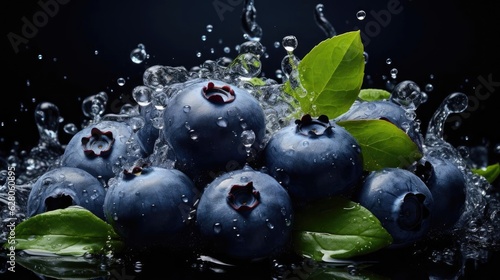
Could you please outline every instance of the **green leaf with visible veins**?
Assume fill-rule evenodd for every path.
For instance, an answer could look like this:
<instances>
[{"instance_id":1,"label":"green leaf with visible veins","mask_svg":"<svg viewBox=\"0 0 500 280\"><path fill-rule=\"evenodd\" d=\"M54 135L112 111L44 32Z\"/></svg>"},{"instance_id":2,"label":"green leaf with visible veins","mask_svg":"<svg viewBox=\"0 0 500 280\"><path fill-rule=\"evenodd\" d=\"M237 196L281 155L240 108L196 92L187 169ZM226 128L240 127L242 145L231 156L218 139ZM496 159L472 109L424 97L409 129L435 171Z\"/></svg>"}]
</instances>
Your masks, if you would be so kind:
<instances>
[{"instance_id":1,"label":"green leaf with visible veins","mask_svg":"<svg viewBox=\"0 0 500 280\"><path fill-rule=\"evenodd\" d=\"M297 70L301 86L307 92L305 96L301 93L301 88L295 89L291 86L288 80L285 85L285 91L298 100L302 112L309 114L313 116L326 115L331 119L336 117L347 111L358 96L361 86L363 82L365 62L363 46L359 30L336 35L321 42L312 49L299 63Z\"/></svg>"},{"instance_id":2,"label":"green leaf with visible veins","mask_svg":"<svg viewBox=\"0 0 500 280\"><path fill-rule=\"evenodd\" d=\"M361 89L361 90L358 96L361 100L368 101L373 101L386 100L390 98L391 93L387 91L382 89L377 89L371 88L369 89Z\"/></svg>"},{"instance_id":3,"label":"green leaf with visible veins","mask_svg":"<svg viewBox=\"0 0 500 280\"><path fill-rule=\"evenodd\" d=\"M393 240L391 235L383 228L379 220L368 210L359 204L342 197L333 197L311 203L308 207L298 210L295 216L293 234L293 247L296 253L303 256L308 257L317 261L331 261L335 259L345 259L377 251L391 244Z\"/></svg>"},{"instance_id":4,"label":"green leaf with visible veins","mask_svg":"<svg viewBox=\"0 0 500 280\"><path fill-rule=\"evenodd\" d=\"M336 123L345 128L358 142L361 148L363 157L364 170L369 171L373 171L381 169L385 167L399 167L403 168L409 166L422 157L422 154L418 147L405 132L390 122L383 120L349 120L347 121L340 121Z\"/></svg>"},{"instance_id":5,"label":"green leaf with visible veins","mask_svg":"<svg viewBox=\"0 0 500 280\"><path fill-rule=\"evenodd\" d=\"M102 250L120 250L123 245L122 241L110 225L85 208L78 206L69 206L71 207L46 212L33 216L17 225L15 228L16 237L14 246L16 250L28 250L39 253L49 253L59 255L81 256L88 252L93 254L102 252ZM4 247L11 244L5 243Z\"/></svg>"},{"instance_id":6,"label":"green leaf with visible veins","mask_svg":"<svg viewBox=\"0 0 500 280\"><path fill-rule=\"evenodd\" d=\"M495 163L497 164L490 165L483 169L472 169L472 172L479 175L483 176L490 184L494 182L499 175L500 177L500 163Z\"/></svg>"}]
</instances>

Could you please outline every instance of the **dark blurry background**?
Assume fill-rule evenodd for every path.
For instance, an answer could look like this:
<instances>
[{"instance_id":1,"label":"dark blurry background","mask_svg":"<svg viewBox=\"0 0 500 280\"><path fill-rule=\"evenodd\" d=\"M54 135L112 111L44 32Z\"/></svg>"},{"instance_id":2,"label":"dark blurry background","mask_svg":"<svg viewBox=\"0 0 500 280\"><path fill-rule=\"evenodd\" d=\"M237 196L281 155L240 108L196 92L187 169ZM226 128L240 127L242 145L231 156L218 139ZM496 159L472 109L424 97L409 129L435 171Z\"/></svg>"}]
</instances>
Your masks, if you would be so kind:
<instances>
[{"instance_id":1,"label":"dark blurry background","mask_svg":"<svg viewBox=\"0 0 500 280\"><path fill-rule=\"evenodd\" d=\"M157 64L190 68L199 65L207 59L215 59L222 56L236 57L235 46L244 42L241 21L244 0L167 1L69 0L24 1L4 1L0 10L2 22L1 59L2 100L0 104L0 149L2 156L12 147L13 141L18 141L21 149L28 149L37 144L38 134L33 115L35 106L41 101L51 101L59 107L63 120L60 126L60 141L66 144L70 137L62 132L63 125L72 122L80 125L83 118L80 102L86 97L105 90L110 98L108 113L116 112L118 105L132 101L131 90L142 83L142 74L147 67ZM498 144L500 131L498 120L500 82L498 30L500 26L493 1L410 0L356 1L312 1L308 0L260 1L255 3L257 14L256 20L263 30L261 43L266 47L268 58L262 58L264 76L274 78L282 58L286 53L282 47L273 47L287 35L295 35L299 42L295 54L300 58L327 36L314 21L314 8L319 3L324 4L324 15L339 33L360 29L364 35L365 50L369 56L365 71L372 79L363 86L384 88L392 67L398 70L396 81L413 80L424 90L427 84L433 84L433 90L428 92L429 101L419 107L417 112L424 131L430 118L445 96L456 91L465 92L471 99L470 109L452 119L462 124L458 128L449 123L446 132L447 139L454 144L475 145L487 140ZM150 57L142 64L132 63L129 52L142 43ZM361 9L368 14L363 21L358 20L356 14ZM118 85L117 78L123 78L127 81L122 87ZM213 31L209 33L205 27L213 24ZM201 39L202 34L207 36L206 42ZM225 47L231 48L229 53L224 52Z\"/></svg>"}]
</instances>

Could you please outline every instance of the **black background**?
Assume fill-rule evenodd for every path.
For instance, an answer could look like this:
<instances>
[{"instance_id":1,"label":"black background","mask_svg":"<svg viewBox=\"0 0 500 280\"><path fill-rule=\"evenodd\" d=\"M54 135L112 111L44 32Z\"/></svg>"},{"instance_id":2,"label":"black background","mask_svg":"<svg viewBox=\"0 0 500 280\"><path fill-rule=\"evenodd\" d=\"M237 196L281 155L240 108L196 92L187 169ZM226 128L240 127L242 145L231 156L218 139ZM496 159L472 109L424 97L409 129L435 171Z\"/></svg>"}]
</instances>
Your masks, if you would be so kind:
<instances>
[{"instance_id":1,"label":"black background","mask_svg":"<svg viewBox=\"0 0 500 280\"><path fill-rule=\"evenodd\" d=\"M63 120L60 127L60 141L65 144L70 137L61 131L64 124L72 122L78 124L82 122L81 102L83 98L105 90L109 96L107 113L116 113L118 105L132 101L130 93L135 86L142 84L142 74L146 68L153 65L184 66L188 69L206 60L226 56L233 58L238 54L234 47L244 41L241 25L242 0L180 1L122 1L112 0L104 1L47 0L43 1L7 1L2 8L2 76L2 101L0 105L0 142L2 154L10 148L15 139L26 150L37 144L38 134L33 115L34 108L41 101L51 101L59 107ZM266 48L269 58L262 58L264 75L274 79L285 49L272 46L286 35L295 35L300 43L294 53L300 58L327 36L314 21L313 15L316 4L323 2L325 15L339 33L359 29L367 35L364 39L365 50L370 56L364 72L371 77L372 83L363 86L385 88L384 76L388 77L392 68L398 69L397 82L408 79L417 82L423 90L429 82L435 87L429 94L429 101L419 107L417 112L424 131L430 118L445 96L459 90L472 97L469 109L458 117L463 123L458 129L453 127L446 129L446 137L451 143L473 145L486 139L498 143L499 128L497 124L498 94L500 76L498 68L499 54L498 32L499 20L494 14L494 1L479 0L458 2L449 0L437 1L422 0L358 1L256 1L257 22L263 29L262 43ZM24 18L33 24L38 19L38 26L26 41L18 44L18 52L9 38L15 34L21 36L26 24ZM144 44L150 58L142 64L135 64L129 59L130 52L140 43ZM384 18L390 3L399 3L400 12ZM40 3L57 3L57 10L52 5L52 15L47 14ZM368 13L363 22L356 19L356 12L362 9ZM118 86L116 80L121 77L126 79L125 86ZM209 23L215 28L210 34L206 29ZM480 86L487 80L491 82L489 87ZM224 47L231 47L230 53L224 53ZM201 35L207 35L207 41L201 41ZM479 95L474 91L479 85L481 90ZM385 64L388 58L392 60L392 65ZM201 51L201 58L195 55Z\"/></svg>"}]
</instances>

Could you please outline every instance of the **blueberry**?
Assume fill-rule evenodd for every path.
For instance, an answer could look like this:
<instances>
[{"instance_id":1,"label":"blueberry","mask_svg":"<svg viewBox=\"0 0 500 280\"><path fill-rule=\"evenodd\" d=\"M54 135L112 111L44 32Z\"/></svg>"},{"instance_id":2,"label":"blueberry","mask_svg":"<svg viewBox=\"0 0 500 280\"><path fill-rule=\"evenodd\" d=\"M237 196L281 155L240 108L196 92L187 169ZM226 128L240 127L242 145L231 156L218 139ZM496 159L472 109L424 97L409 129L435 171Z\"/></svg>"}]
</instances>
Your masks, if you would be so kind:
<instances>
[{"instance_id":1,"label":"blueberry","mask_svg":"<svg viewBox=\"0 0 500 280\"><path fill-rule=\"evenodd\" d=\"M416 144L420 151L423 151L423 137L421 133L418 124L404 108L394 102L387 100L381 100L377 101L359 101L354 103L347 112L336 118L334 121L353 120L379 119L388 121L404 131L412 140Z\"/></svg>"},{"instance_id":2,"label":"blueberry","mask_svg":"<svg viewBox=\"0 0 500 280\"><path fill-rule=\"evenodd\" d=\"M156 246L173 248L186 244L184 238L189 229L188 224L190 216L197 194L194 184L190 178L179 170L145 165L146 166L135 166L130 169L125 170L118 176L112 179L105 198L103 208L106 219L131 248L140 249L149 249Z\"/></svg>"},{"instance_id":3,"label":"blueberry","mask_svg":"<svg viewBox=\"0 0 500 280\"><path fill-rule=\"evenodd\" d=\"M115 166L120 166L125 161L134 156L128 155L127 150L133 135L133 131L131 127L124 122L114 121L101 121L101 122L93 124L81 130L72 137L66 147L61 159L61 166L76 167L84 170L96 177L101 178L106 181L115 176Z\"/></svg>"},{"instance_id":4,"label":"blueberry","mask_svg":"<svg viewBox=\"0 0 500 280\"><path fill-rule=\"evenodd\" d=\"M202 238L207 245L207 250L213 256L230 261L254 261L261 260L283 251L288 243L292 228L293 211L290 197L286 191L274 178L269 175L246 166L242 169L225 173L218 177L205 188L200 198L196 213L196 222Z\"/></svg>"},{"instance_id":5,"label":"blueberry","mask_svg":"<svg viewBox=\"0 0 500 280\"><path fill-rule=\"evenodd\" d=\"M429 233L433 213L431 212L435 202L431 192L422 180L415 174L409 170L397 168L384 168L384 169L373 171L366 176L358 189L352 196L352 200L359 203L379 219L383 227L390 233L393 238L392 248L404 247L423 239Z\"/></svg>"},{"instance_id":6,"label":"blueberry","mask_svg":"<svg viewBox=\"0 0 500 280\"><path fill-rule=\"evenodd\" d=\"M415 173L421 177L431 192L435 202L431 210L434 214L431 223L431 229L433 233L441 233L452 229L461 216L465 207L466 195L466 181L464 175L454 163L448 159L429 156L430 155L426 155L417 166Z\"/></svg>"},{"instance_id":7,"label":"blueberry","mask_svg":"<svg viewBox=\"0 0 500 280\"><path fill-rule=\"evenodd\" d=\"M257 99L244 89L216 80L206 80L202 79L196 82L191 82L182 90L172 97L164 113L164 123L163 136L165 141L170 145L176 161L176 168L186 173L198 184L203 186L222 172L238 169L255 160L258 154L262 150L265 134L265 118L263 110Z\"/></svg>"},{"instance_id":8,"label":"blueberry","mask_svg":"<svg viewBox=\"0 0 500 280\"><path fill-rule=\"evenodd\" d=\"M58 167L48 171L39 177L33 184L28 198L27 207L27 216L31 217L38 214L53 210L65 208L69 206L76 205L86 208L94 214L104 220L104 215L102 209L106 192L104 187L98 179L82 169L71 167Z\"/></svg>"},{"instance_id":9,"label":"blueberry","mask_svg":"<svg viewBox=\"0 0 500 280\"><path fill-rule=\"evenodd\" d=\"M272 135L264 150L265 165L268 169L269 173L286 188L294 200L308 201L330 196L349 193L361 179L363 172L363 160L361 150L355 138L344 128L330 122L326 116L321 116L317 119L313 119L310 115L304 115L301 120L297 120L295 124L288 125Z\"/></svg>"},{"instance_id":10,"label":"blueberry","mask_svg":"<svg viewBox=\"0 0 500 280\"><path fill-rule=\"evenodd\" d=\"M140 115L144 120L144 124L135 134L136 137L141 149L143 156L147 156L153 153L155 144L160 134L160 129L154 126L153 119L157 111L151 102L148 106L140 107Z\"/></svg>"}]
</instances>

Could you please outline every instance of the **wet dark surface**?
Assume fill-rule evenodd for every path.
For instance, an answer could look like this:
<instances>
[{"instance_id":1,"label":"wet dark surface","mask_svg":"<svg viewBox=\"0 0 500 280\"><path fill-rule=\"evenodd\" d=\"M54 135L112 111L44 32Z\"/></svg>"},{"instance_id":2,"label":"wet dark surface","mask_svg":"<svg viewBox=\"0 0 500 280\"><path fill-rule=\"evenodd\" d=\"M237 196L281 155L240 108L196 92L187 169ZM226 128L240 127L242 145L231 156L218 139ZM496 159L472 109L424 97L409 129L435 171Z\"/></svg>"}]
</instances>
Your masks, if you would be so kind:
<instances>
[{"instance_id":1,"label":"wet dark surface","mask_svg":"<svg viewBox=\"0 0 500 280\"><path fill-rule=\"evenodd\" d=\"M129 257L123 257L120 262L103 266L106 262L97 261L93 264L82 265L69 264L59 257L47 261L47 257L40 257L40 259L61 267L65 266L65 273L79 279L99 279L103 280L120 279L210 279L315 279L477 279L496 279L500 270L497 264L500 260L500 254L496 251L489 256L489 261L466 260L462 264L454 263L459 256L452 257L447 260L437 260L424 253L406 250L398 251L383 251L375 254L354 259L352 264L322 264L303 260L293 255L278 257L276 261L266 260L259 262L234 266L221 265L180 254L172 254L167 252ZM53 274L49 274L37 273L18 264L15 273L9 272L2 273L2 279L64 279L60 276L56 278ZM95 269L83 277L83 269Z\"/></svg>"}]
</instances>

